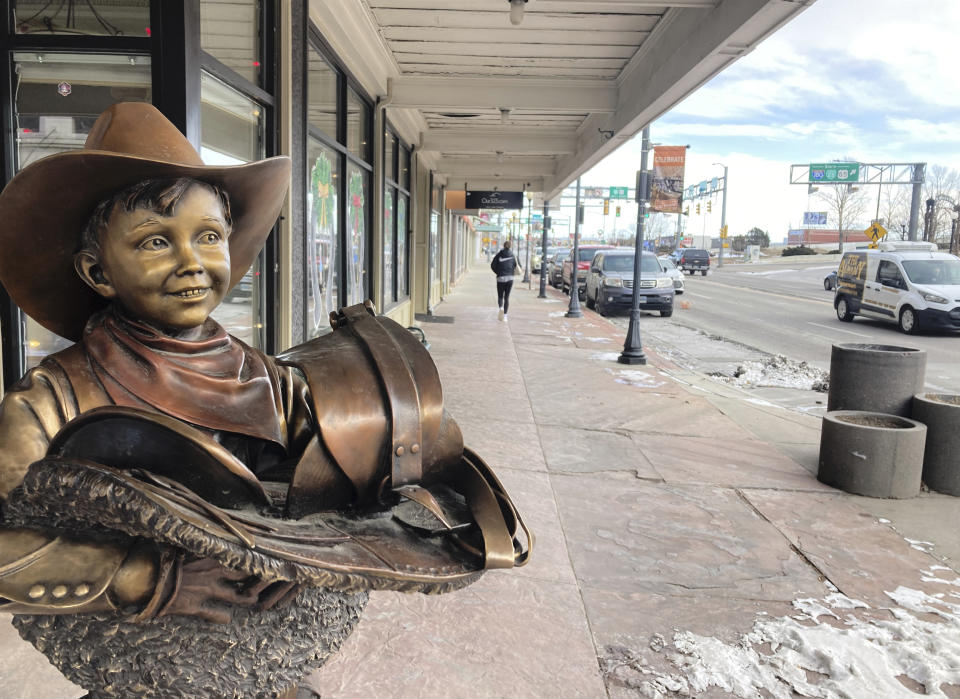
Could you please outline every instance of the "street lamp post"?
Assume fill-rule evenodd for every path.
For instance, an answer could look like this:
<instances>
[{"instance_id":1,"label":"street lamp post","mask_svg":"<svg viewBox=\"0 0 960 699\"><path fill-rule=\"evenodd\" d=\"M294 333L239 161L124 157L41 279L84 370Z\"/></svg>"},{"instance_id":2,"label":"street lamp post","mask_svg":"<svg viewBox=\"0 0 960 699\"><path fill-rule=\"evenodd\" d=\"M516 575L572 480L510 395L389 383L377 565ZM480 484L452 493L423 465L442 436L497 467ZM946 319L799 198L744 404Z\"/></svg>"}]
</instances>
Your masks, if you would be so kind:
<instances>
[{"instance_id":1,"label":"street lamp post","mask_svg":"<svg viewBox=\"0 0 960 699\"><path fill-rule=\"evenodd\" d=\"M728 168L725 164L719 163L713 163L713 165L718 165L723 167L724 173L723 178L724 182L722 192L721 231L720 242L720 246L718 258L718 267L723 266L724 250L724 246L726 238L726 216L727 198L728 176Z\"/></svg>"},{"instance_id":2,"label":"street lamp post","mask_svg":"<svg viewBox=\"0 0 960 699\"><path fill-rule=\"evenodd\" d=\"M540 288L538 298L547 298L546 289L546 273L547 251L547 242L548 224L550 223L549 212L549 202L544 198L543 213L543 219L541 245Z\"/></svg>"},{"instance_id":3,"label":"street lamp post","mask_svg":"<svg viewBox=\"0 0 960 699\"><path fill-rule=\"evenodd\" d=\"M581 181L578 176L576 188L575 215L574 244L572 255L572 263L570 289L570 300L566 317L574 318L578 318L582 317L579 301L578 268L579 248L579 235L581 223L581 206L580 202L581 186Z\"/></svg>"},{"instance_id":4,"label":"street lamp post","mask_svg":"<svg viewBox=\"0 0 960 699\"><path fill-rule=\"evenodd\" d=\"M633 273L633 291L631 312L627 335L623 350L618 358L618 362L631 365L636 364L646 364L646 357L643 351L639 327L640 309L640 298L639 294L644 232L645 213L649 189L647 167L647 159L650 148L649 135L649 126L645 126L642 132L641 153L641 168L638 173L636 199L638 204L637 229L635 244L635 255Z\"/></svg>"},{"instance_id":5,"label":"street lamp post","mask_svg":"<svg viewBox=\"0 0 960 699\"><path fill-rule=\"evenodd\" d=\"M526 264L524 270L524 276L521 283L531 284L530 272L531 254L531 250L530 246L531 240L532 212L532 192L528 191L526 193L528 201L528 222L526 240Z\"/></svg>"}]
</instances>

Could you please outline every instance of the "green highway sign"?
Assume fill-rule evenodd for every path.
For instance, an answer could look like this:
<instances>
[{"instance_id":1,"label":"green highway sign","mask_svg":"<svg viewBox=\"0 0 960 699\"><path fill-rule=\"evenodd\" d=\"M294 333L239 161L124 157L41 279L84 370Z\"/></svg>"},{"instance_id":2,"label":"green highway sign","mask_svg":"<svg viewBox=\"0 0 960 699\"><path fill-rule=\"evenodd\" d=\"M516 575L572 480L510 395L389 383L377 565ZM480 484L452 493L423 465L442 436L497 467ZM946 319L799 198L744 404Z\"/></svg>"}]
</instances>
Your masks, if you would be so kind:
<instances>
[{"instance_id":1,"label":"green highway sign","mask_svg":"<svg viewBox=\"0 0 960 699\"><path fill-rule=\"evenodd\" d=\"M609 199L628 199L628 187L609 187Z\"/></svg>"},{"instance_id":2,"label":"green highway sign","mask_svg":"<svg viewBox=\"0 0 960 699\"><path fill-rule=\"evenodd\" d=\"M809 176L808 181L811 183L850 183L859 181L859 163L815 163L809 165Z\"/></svg>"}]
</instances>

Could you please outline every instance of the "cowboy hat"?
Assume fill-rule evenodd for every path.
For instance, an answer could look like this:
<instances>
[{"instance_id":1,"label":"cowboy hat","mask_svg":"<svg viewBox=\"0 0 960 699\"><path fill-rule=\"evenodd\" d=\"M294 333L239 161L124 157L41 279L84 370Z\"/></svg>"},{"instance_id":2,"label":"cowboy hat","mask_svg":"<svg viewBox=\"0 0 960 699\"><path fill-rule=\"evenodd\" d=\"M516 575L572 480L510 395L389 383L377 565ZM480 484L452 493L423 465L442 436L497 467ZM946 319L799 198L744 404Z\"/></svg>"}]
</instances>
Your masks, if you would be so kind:
<instances>
[{"instance_id":1,"label":"cowboy hat","mask_svg":"<svg viewBox=\"0 0 960 699\"><path fill-rule=\"evenodd\" d=\"M53 155L26 166L0 193L0 281L15 303L42 326L70 340L78 340L89 316L107 303L79 278L72 258L79 248L81 231L98 203L134 184L147 179L190 177L219 186L230 195L233 227L229 240L232 288L253 263L280 212L290 180L290 160L286 155L237 166L206 166L190 142L154 106L144 103L117 103L102 113L92 127L83 149Z\"/></svg>"}]
</instances>

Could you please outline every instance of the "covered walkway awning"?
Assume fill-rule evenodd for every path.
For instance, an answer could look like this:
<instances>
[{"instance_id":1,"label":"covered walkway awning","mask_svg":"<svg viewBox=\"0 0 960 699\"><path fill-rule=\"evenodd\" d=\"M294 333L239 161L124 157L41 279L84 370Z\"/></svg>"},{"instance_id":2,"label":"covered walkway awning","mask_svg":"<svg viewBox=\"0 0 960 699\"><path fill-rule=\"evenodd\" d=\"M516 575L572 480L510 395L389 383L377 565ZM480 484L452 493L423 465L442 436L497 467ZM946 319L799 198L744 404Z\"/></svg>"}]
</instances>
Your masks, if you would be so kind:
<instances>
[{"instance_id":1,"label":"covered walkway awning","mask_svg":"<svg viewBox=\"0 0 960 699\"><path fill-rule=\"evenodd\" d=\"M814 2L802 0L528 0L520 24L511 24L509 0L310 0L310 15L339 54L348 57L355 75L371 93L381 96L392 122L408 134L442 182L452 189L529 190L551 197L693 91Z\"/></svg>"}]
</instances>

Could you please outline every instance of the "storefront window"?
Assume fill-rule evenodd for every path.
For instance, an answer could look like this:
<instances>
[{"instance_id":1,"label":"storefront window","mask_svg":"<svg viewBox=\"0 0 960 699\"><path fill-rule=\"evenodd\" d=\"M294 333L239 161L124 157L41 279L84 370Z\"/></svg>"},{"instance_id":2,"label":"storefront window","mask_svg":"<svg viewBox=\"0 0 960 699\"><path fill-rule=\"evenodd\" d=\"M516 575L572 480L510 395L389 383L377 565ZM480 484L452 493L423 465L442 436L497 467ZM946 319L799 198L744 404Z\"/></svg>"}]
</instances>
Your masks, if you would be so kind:
<instances>
[{"instance_id":1,"label":"storefront window","mask_svg":"<svg viewBox=\"0 0 960 699\"><path fill-rule=\"evenodd\" d=\"M17 34L96 36L137 36L142 37L150 35L150 0L112 0L108 3L101 0L78 2L74 0L11 0L14 27Z\"/></svg>"},{"instance_id":2,"label":"storefront window","mask_svg":"<svg viewBox=\"0 0 960 699\"><path fill-rule=\"evenodd\" d=\"M254 84L259 85L261 76L260 33L260 2L256 0L201 0L200 9L201 48L223 64Z\"/></svg>"},{"instance_id":3,"label":"storefront window","mask_svg":"<svg viewBox=\"0 0 960 699\"><path fill-rule=\"evenodd\" d=\"M350 163L347 168L348 178L347 205L347 223L349 234L347 252L346 282L347 286L347 306L363 302L367 297L367 261L366 232L367 208L369 200L369 173Z\"/></svg>"},{"instance_id":4,"label":"storefront window","mask_svg":"<svg viewBox=\"0 0 960 699\"><path fill-rule=\"evenodd\" d=\"M410 188L410 150L407 148L401 145L398 166L399 171L398 176L398 183L401 188L409 190Z\"/></svg>"},{"instance_id":5,"label":"storefront window","mask_svg":"<svg viewBox=\"0 0 960 699\"><path fill-rule=\"evenodd\" d=\"M408 234L406 221L408 204L409 199L407 195L401 194L398 199L397 204L397 266L398 298L402 299L408 296L407 247L408 249L407 240Z\"/></svg>"},{"instance_id":6,"label":"storefront window","mask_svg":"<svg viewBox=\"0 0 960 699\"><path fill-rule=\"evenodd\" d=\"M337 131L338 97L338 75L334 70L318 53L311 45L308 51L308 80L307 99L308 103L307 116L310 125L318 129L331 139L336 140L338 136Z\"/></svg>"},{"instance_id":7,"label":"storefront window","mask_svg":"<svg viewBox=\"0 0 960 699\"><path fill-rule=\"evenodd\" d=\"M389 131L385 134L384 153L384 177L388 180L396 181L395 162L395 145L396 139Z\"/></svg>"},{"instance_id":8,"label":"storefront window","mask_svg":"<svg viewBox=\"0 0 960 699\"><path fill-rule=\"evenodd\" d=\"M362 161L370 162L370 145L368 136L369 112L369 106L358 96L354 90L349 89L347 93L347 150Z\"/></svg>"},{"instance_id":9,"label":"storefront window","mask_svg":"<svg viewBox=\"0 0 960 699\"><path fill-rule=\"evenodd\" d=\"M60 152L82 148L92 125L101 112L120 99L127 101L150 101L151 70L149 57L136 55L115 55L15 52L13 56L15 101L13 118L16 137L16 170L42 158ZM45 329L25 315L24 351L27 368L34 366L48 354L67 347L72 343Z\"/></svg>"},{"instance_id":10,"label":"storefront window","mask_svg":"<svg viewBox=\"0 0 960 699\"><path fill-rule=\"evenodd\" d=\"M236 165L264 158L264 132L263 111L259 104L204 72L201 76L201 156L207 165ZM228 332L251 345L261 348L264 343L262 270L263 254L227 295L225 301L211 314Z\"/></svg>"},{"instance_id":11,"label":"storefront window","mask_svg":"<svg viewBox=\"0 0 960 699\"><path fill-rule=\"evenodd\" d=\"M383 256L383 308L388 307L395 299L393 284L393 249L394 227L394 192L393 188L387 188L384 195Z\"/></svg>"},{"instance_id":12,"label":"storefront window","mask_svg":"<svg viewBox=\"0 0 960 699\"><path fill-rule=\"evenodd\" d=\"M338 309L340 269L340 254L338 230L339 177L339 155L311 137L308 144L308 162L311 168L307 199L307 247L306 251L307 277L307 334L311 339L329 330L329 313Z\"/></svg>"}]
</instances>

